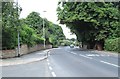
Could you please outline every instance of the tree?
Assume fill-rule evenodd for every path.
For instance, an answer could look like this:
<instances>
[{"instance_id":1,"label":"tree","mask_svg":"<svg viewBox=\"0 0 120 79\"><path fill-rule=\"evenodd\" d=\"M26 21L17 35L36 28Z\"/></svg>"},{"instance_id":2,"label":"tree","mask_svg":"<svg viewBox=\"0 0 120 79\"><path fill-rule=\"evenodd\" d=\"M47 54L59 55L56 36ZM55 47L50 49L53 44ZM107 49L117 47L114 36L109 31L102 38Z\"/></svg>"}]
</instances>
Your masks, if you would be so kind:
<instances>
[{"instance_id":1,"label":"tree","mask_svg":"<svg viewBox=\"0 0 120 79\"><path fill-rule=\"evenodd\" d=\"M76 34L78 41L82 41L83 44L86 44L90 46L90 48L93 48L95 44L99 45L99 46L103 46L104 44L104 40L112 36L117 37L117 36L119 32L118 27L120 27L119 20L120 15L118 14L120 13L118 9L113 3L108 2L104 3L106 2L63 2L62 5L63 5L61 9L60 5L57 10L58 12L58 18L60 21L60 23L65 24L70 28L72 32ZM102 48L104 47L100 47Z\"/></svg>"},{"instance_id":2,"label":"tree","mask_svg":"<svg viewBox=\"0 0 120 79\"><path fill-rule=\"evenodd\" d=\"M49 28L47 32L49 33L49 39L50 43L52 43L54 47L58 47L56 46L60 45L60 40L64 40L65 38L65 37L63 33L62 28L58 25L54 24L51 22L49 22Z\"/></svg>"},{"instance_id":3,"label":"tree","mask_svg":"<svg viewBox=\"0 0 120 79\"><path fill-rule=\"evenodd\" d=\"M26 24L30 27L37 31L37 33L41 33L41 30L43 26L43 19L41 18L39 13L37 12L31 12L27 17L25 21Z\"/></svg>"},{"instance_id":4,"label":"tree","mask_svg":"<svg viewBox=\"0 0 120 79\"><path fill-rule=\"evenodd\" d=\"M40 17L39 13L35 12L31 12L27 17L26 19L22 19L22 22L28 26L29 27L35 30L34 32L36 32L37 36L38 37L39 37L39 40L37 40L37 45L39 43L43 43L40 39L45 40L46 43L47 44L53 44L53 46L57 47L59 43L59 40L61 40L65 38L65 36L64 35L61 27L49 21L45 18L44 19ZM43 20L44 20L45 34L45 39L43 37Z\"/></svg>"},{"instance_id":5,"label":"tree","mask_svg":"<svg viewBox=\"0 0 120 79\"><path fill-rule=\"evenodd\" d=\"M41 18L39 13L37 12L32 12L26 17L28 18L19 19L19 14L21 11L22 10L21 7L17 7L19 6L15 4L17 3L9 2L3 2L2 5L2 18L3 16L2 21L2 45L3 49L14 49L16 47L18 42L17 41L17 34L19 30L20 34L20 42L21 46L23 44L27 44L28 46L32 46L36 44L43 44L43 39L44 41L43 34L43 18ZM57 45L58 44L57 40L59 39L63 39L64 37L64 35L62 31L61 27L60 27L57 25L51 22L46 19L44 19L45 23L45 34L46 44L50 44L50 39L52 36L54 40L54 41L51 42L53 45ZM58 31L59 33L56 32ZM54 39L55 38L57 39Z\"/></svg>"},{"instance_id":6,"label":"tree","mask_svg":"<svg viewBox=\"0 0 120 79\"><path fill-rule=\"evenodd\" d=\"M16 30L18 29L19 23L19 19L18 21L19 16L18 12L22 11L20 10L22 9L15 4L17 3L9 2L2 2L2 45L3 49L7 49L6 48L8 49L15 48L17 44L17 31Z\"/></svg>"}]
</instances>

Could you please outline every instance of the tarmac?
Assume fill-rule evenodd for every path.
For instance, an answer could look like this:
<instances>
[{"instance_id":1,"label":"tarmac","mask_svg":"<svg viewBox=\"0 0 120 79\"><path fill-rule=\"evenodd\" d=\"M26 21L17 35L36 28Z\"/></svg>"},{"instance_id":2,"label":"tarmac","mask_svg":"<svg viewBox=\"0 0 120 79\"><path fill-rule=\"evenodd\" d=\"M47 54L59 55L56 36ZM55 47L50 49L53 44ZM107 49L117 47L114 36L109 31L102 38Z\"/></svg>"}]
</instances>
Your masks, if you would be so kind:
<instances>
[{"instance_id":1,"label":"tarmac","mask_svg":"<svg viewBox=\"0 0 120 79\"><path fill-rule=\"evenodd\" d=\"M48 50L44 50L38 51L24 55L20 56L21 57L10 58L4 59L0 59L0 66L7 66L14 65L25 64L39 61L46 59L47 59L48 55L48 54L51 49L46 49Z\"/></svg>"},{"instance_id":2,"label":"tarmac","mask_svg":"<svg viewBox=\"0 0 120 79\"><path fill-rule=\"evenodd\" d=\"M47 59L49 52L53 49L45 49L47 50L43 50L34 52L24 55L20 56L21 57L10 58L4 59L0 59L0 64L1 68L3 66L18 65L21 64L25 64L39 61L46 59ZM95 50L91 52L101 53L108 54L108 53L114 56L116 56L119 57L120 55L118 56L118 54L114 53L110 53L106 51L99 51ZM89 49L88 51L90 51Z\"/></svg>"}]
</instances>

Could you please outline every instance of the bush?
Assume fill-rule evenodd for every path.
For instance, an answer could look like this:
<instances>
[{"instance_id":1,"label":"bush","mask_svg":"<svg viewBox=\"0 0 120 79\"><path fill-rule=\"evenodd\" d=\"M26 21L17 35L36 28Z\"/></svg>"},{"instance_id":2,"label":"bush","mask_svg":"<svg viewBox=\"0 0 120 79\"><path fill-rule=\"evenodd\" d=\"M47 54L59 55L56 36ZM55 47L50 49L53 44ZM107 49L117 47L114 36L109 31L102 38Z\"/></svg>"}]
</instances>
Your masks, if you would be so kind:
<instances>
[{"instance_id":1,"label":"bush","mask_svg":"<svg viewBox=\"0 0 120 79\"><path fill-rule=\"evenodd\" d=\"M43 41L44 39L39 36L35 31L34 29L27 26L28 25L23 25L21 30L20 33L21 42L22 44L26 44L30 47L36 44L40 44L44 42Z\"/></svg>"},{"instance_id":2,"label":"bush","mask_svg":"<svg viewBox=\"0 0 120 79\"><path fill-rule=\"evenodd\" d=\"M105 40L105 44L104 49L110 51L115 51L120 53L120 45L119 47L120 43L120 38L115 38L117 39L109 39Z\"/></svg>"}]
</instances>

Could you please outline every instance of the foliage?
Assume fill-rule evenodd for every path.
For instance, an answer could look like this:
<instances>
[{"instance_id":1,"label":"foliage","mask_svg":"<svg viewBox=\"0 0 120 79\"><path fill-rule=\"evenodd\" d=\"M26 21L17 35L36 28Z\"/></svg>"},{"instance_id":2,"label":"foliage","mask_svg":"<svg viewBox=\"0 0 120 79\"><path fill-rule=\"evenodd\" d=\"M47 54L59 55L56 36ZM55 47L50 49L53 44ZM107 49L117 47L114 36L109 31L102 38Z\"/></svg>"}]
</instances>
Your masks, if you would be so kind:
<instances>
[{"instance_id":1,"label":"foliage","mask_svg":"<svg viewBox=\"0 0 120 79\"><path fill-rule=\"evenodd\" d=\"M33 46L35 44L39 44L43 42L43 39L38 36L40 35L36 34L35 30L31 28L26 25L23 25L21 31L20 30L20 35L21 41L20 39L22 45L23 44L27 44L29 46Z\"/></svg>"},{"instance_id":2,"label":"foliage","mask_svg":"<svg viewBox=\"0 0 120 79\"><path fill-rule=\"evenodd\" d=\"M25 25L26 23L29 27L34 29L35 30L38 35L39 33L39 38L41 39L42 38L43 40L43 22L44 20L44 24L45 32L44 30L45 34L45 39L44 39L46 43L47 44L51 44L49 43L53 44L53 47L57 47L59 43L60 38L61 39L64 39L65 37L61 28L61 27L51 22L44 18L42 18L38 15L40 14L36 12L31 12L27 17L25 20Z\"/></svg>"},{"instance_id":3,"label":"foliage","mask_svg":"<svg viewBox=\"0 0 120 79\"><path fill-rule=\"evenodd\" d=\"M105 39L109 38L113 38L120 37L120 36L118 36L120 32L118 29L120 26L119 18L120 16L120 12L118 8L118 5L114 3L106 2L63 2L59 3L59 6L57 10L58 12L58 19L59 19L61 24L66 24L71 30L71 32L75 33L77 37L78 41L82 41L82 43L88 43L95 44L97 42L103 43ZM62 3L62 7L60 6Z\"/></svg>"},{"instance_id":4,"label":"foliage","mask_svg":"<svg viewBox=\"0 0 120 79\"><path fill-rule=\"evenodd\" d=\"M17 44L17 31L19 28L19 19L18 21L20 10L21 12L21 8L16 5L16 3L10 2L2 2L2 48L5 49L10 49L15 48L15 47Z\"/></svg>"},{"instance_id":5,"label":"foliage","mask_svg":"<svg viewBox=\"0 0 120 79\"><path fill-rule=\"evenodd\" d=\"M61 42L61 46L70 46L72 43L74 46L74 42L68 39L64 40L59 41Z\"/></svg>"},{"instance_id":6,"label":"foliage","mask_svg":"<svg viewBox=\"0 0 120 79\"><path fill-rule=\"evenodd\" d=\"M10 29L3 30L3 27L2 30L2 49L12 49L16 47L17 43L17 31L14 30L9 28Z\"/></svg>"},{"instance_id":7,"label":"foliage","mask_svg":"<svg viewBox=\"0 0 120 79\"><path fill-rule=\"evenodd\" d=\"M64 35L62 31L61 27L48 21L48 20L44 18L45 32L45 38L43 38L43 18L41 18L39 13L37 12L32 12L26 17L28 18L19 19L19 16L22 9L15 3L11 2L3 2L2 5L2 18L3 16L2 21L2 45L3 49L14 49L18 44L18 37L17 35L19 30L20 34L20 42L21 46L23 44L27 44L28 46L32 46L36 44L43 44L43 40L47 41L46 42L46 44L50 44L50 41L54 46L56 45L57 47L58 43L57 40L59 39L63 39L64 37Z\"/></svg>"},{"instance_id":8,"label":"foliage","mask_svg":"<svg viewBox=\"0 0 120 79\"><path fill-rule=\"evenodd\" d=\"M27 24L27 25L37 31L37 33L41 33L40 29L41 30L43 26L43 25L42 21L43 23L43 19L41 18L39 13L37 12L31 12L27 17L25 20L25 24ZM39 29L40 30L38 30L38 29ZM37 30L36 30L36 29L37 29Z\"/></svg>"},{"instance_id":9,"label":"foliage","mask_svg":"<svg viewBox=\"0 0 120 79\"><path fill-rule=\"evenodd\" d=\"M105 42L105 50L111 51L115 51L120 53L120 47L119 49L120 42L120 38L115 38L117 39L106 39Z\"/></svg>"},{"instance_id":10,"label":"foliage","mask_svg":"<svg viewBox=\"0 0 120 79\"><path fill-rule=\"evenodd\" d=\"M49 32L49 40L52 45L53 43L53 47L58 47L59 44L60 46L60 40L64 40L65 38L64 34L63 33L62 28L58 25L54 24L51 22L49 22L49 28L47 32Z\"/></svg>"}]
</instances>

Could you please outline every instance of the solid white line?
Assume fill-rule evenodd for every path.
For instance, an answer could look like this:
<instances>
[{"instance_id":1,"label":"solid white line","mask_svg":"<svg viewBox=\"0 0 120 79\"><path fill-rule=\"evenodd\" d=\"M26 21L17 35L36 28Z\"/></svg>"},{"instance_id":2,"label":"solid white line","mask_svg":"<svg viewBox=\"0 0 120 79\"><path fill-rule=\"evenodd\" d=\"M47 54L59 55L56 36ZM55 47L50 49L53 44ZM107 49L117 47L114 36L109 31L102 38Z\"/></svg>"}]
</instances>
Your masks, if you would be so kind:
<instances>
[{"instance_id":1,"label":"solid white line","mask_svg":"<svg viewBox=\"0 0 120 79\"><path fill-rule=\"evenodd\" d=\"M56 77L56 74L53 72L51 73L53 77Z\"/></svg>"},{"instance_id":2,"label":"solid white line","mask_svg":"<svg viewBox=\"0 0 120 79\"><path fill-rule=\"evenodd\" d=\"M110 65L117 67L120 67L120 66L107 62L103 61L100 61L100 62Z\"/></svg>"},{"instance_id":3,"label":"solid white line","mask_svg":"<svg viewBox=\"0 0 120 79\"><path fill-rule=\"evenodd\" d=\"M49 69L52 70L52 67L49 66Z\"/></svg>"},{"instance_id":4,"label":"solid white line","mask_svg":"<svg viewBox=\"0 0 120 79\"><path fill-rule=\"evenodd\" d=\"M93 58L80 54L79 55L86 58L92 59Z\"/></svg>"}]
</instances>

